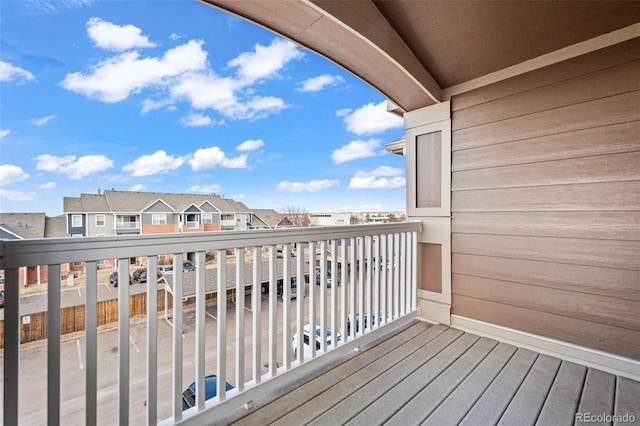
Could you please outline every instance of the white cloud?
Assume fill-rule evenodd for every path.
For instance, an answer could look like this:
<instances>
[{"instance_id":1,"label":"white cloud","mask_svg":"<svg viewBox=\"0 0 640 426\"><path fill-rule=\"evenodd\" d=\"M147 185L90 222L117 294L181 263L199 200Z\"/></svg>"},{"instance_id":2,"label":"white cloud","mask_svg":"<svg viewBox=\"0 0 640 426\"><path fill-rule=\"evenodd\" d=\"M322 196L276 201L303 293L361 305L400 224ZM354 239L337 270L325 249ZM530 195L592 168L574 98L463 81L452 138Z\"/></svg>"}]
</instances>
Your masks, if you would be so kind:
<instances>
[{"instance_id":1,"label":"white cloud","mask_svg":"<svg viewBox=\"0 0 640 426\"><path fill-rule=\"evenodd\" d=\"M47 123L54 118L55 118L55 115L49 115L51 116L47 116L37 119L31 119L30 122L38 126L41 126Z\"/></svg>"},{"instance_id":2,"label":"white cloud","mask_svg":"<svg viewBox=\"0 0 640 426\"><path fill-rule=\"evenodd\" d=\"M403 128L403 119L391 113L387 112L386 105L386 100L376 104L369 103L346 115L344 121L347 127L347 130L358 135L374 134L381 133L393 128Z\"/></svg>"},{"instance_id":3,"label":"white cloud","mask_svg":"<svg viewBox=\"0 0 640 426\"><path fill-rule=\"evenodd\" d=\"M166 79L178 76L186 72L204 69L206 65L207 52L202 49L203 41L193 40L168 51L160 58L140 58L140 53L132 51L108 58L94 66L88 73L76 72L67 74L61 85L66 89L92 98L96 98L104 102L115 103L123 100L133 93L154 85L163 84Z\"/></svg>"},{"instance_id":4,"label":"white cloud","mask_svg":"<svg viewBox=\"0 0 640 426\"><path fill-rule=\"evenodd\" d=\"M2 129L4 130L0 130L0 139L10 134L11 132L11 130L7 129Z\"/></svg>"},{"instance_id":5,"label":"white cloud","mask_svg":"<svg viewBox=\"0 0 640 426\"><path fill-rule=\"evenodd\" d=\"M182 36L176 33L171 33L169 37L169 39L173 40L177 40L181 38Z\"/></svg>"},{"instance_id":6,"label":"white cloud","mask_svg":"<svg viewBox=\"0 0 640 426\"><path fill-rule=\"evenodd\" d=\"M142 191L147 187L143 184L136 184L134 185L127 190L130 191L134 191L134 192L138 191Z\"/></svg>"},{"instance_id":7,"label":"white cloud","mask_svg":"<svg viewBox=\"0 0 640 426\"><path fill-rule=\"evenodd\" d=\"M276 39L268 46L263 46L257 43L252 52L244 52L229 62L228 66L238 68L238 74L241 81L245 84L251 84L257 81L269 78L275 75L290 61L301 58L303 54L294 44L288 41L280 39Z\"/></svg>"},{"instance_id":8,"label":"white cloud","mask_svg":"<svg viewBox=\"0 0 640 426\"><path fill-rule=\"evenodd\" d=\"M201 170L212 169L217 167L230 168L247 168L246 160L248 155L244 154L234 158L228 158L224 152L219 147L215 146L209 148L199 149L194 153L193 157L189 162L193 170Z\"/></svg>"},{"instance_id":9,"label":"white cloud","mask_svg":"<svg viewBox=\"0 0 640 426\"><path fill-rule=\"evenodd\" d=\"M256 140L247 140L242 143L236 147L236 150L241 151L252 151L264 146L264 142L260 139Z\"/></svg>"},{"instance_id":10,"label":"white cloud","mask_svg":"<svg viewBox=\"0 0 640 426\"><path fill-rule=\"evenodd\" d=\"M320 190L329 188L335 186L339 186L339 180L334 180L327 179L323 180L313 180L309 182L297 182L283 181L278 184L277 189L281 191L296 192L315 192Z\"/></svg>"},{"instance_id":11,"label":"white cloud","mask_svg":"<svg viewBox=\"0 0 640 426\"><path fill-rule=\"evenodd\" d=\"M351 189L391 189L401 187L406 185L406 179L402 177L403 171L402 169L385 166L381 166L370 172L358 170L350 180L348 188Z\"/></svg>"},{"instance_id":12,"label":"white cloud","mask_svg":"<svg viewBox=\"0 0 640 426\"><path fill-rule=\"evenodd\" d=\"M211 184L209 185L195 185L188 188L189 191L203 193L219 193L221 190L221 186L218 184Z\"/></svg>"},{"instance_id":13,"label":"white cloud","mask_svg":"<svg viewBox=\"0 0 640 426\"><path fill-rule=\"evenodd\" d=\"M79 180L89 175L104 171L113 167L113 161L103 155L89 155L80 157L76 160L76 156L70 156L60 157L48 154L44 154L34 158L37 160L36 170L66 174L70 179Z\"/></svg>"},{"instance_id":14,"label":"white cloud","mask_svg":"<svg viewBox=\"0 0 640 426\"><path fill-rule=\"evenodd\" d=\"M184 164L185 159L182 157L176 157L169 155L163 150L160 150L150 155L145 155L141 156L132 162L123 167L123 171L127 172L136 177L148 176L160 173L165 173L178 168Z\"/></svg>"},{"instance_id":15,"label":"white cloud","mask_svg":"<svg viewBox=\"0 0 640 426\"><path fill-rule=\"evenodd\" d=\"M155 47L157 44L150 42L147 36L143 36L141 30L137 27L133 25L118 25L108 22L96 17L93 17L86 23L88 36L93 40L96 46L105 49L118 51L122 51L137 48Z\"/></svg>"},{"instance_id":16,"label":"white cloud","mask_svg":"<svg viewBox=\"0 0 640 426\"><path fill-rule=\"evenodd\" d=\"M34 75L30 72L19 67L13 65L7 62L0 60L0 82L10 82L12 81L18 84L23 84L28 81L34 81L35 79Z\"/></svg>"},{"instance_id":17,"label":"white cloud","mask_svg":"<svg viewBox=\"0 0 640 426\"><path fill-rule=\"evenodd\" d=\"M50 181L39 186L38 188L41 189L53 189L57 188L57 183L52 181Z\"/></svg>"},{"instance_id":18,"label":"white cloud","mask_svg":"<svg viewBox=\"0 0 640 426\"><path fill-rule=\"evenodd\" d=\"M316 92L321 90L330 85L336 85L345 81L341 76L333 76L328 74L324 74L316 77L310 78L302 82L301 87L295 90L302 92Z\"/></svg>"},{"instance_id":19,"label":"white cloud","mask_svg":"<svg viewBox=\"0 0 640 426\"><path fill-rule=\"evenodd\" d=\"M163 107L171 105L171 101L167 100L156 100L146 99L142 102L142 106L141 113L143 115L151 111L157 110L163 108Z\"/></svg>"},{"instance_id":20,"label":"white cloud","mask_svg":"<svg viewBox=\"0 0 640 426\"><path fill-rule=\"evenodd\" d=\"M26 192L11 190L0 189L0 197L13 201L27 201L35 199L38 193L32 192Z\"/></svg>"},{"instance_id":21,"label":"white cloud","mask_svg":"<svg viewBox=\"0 0 640 426\"><path fill-rule=\"evenodd\" d=\"M189 115L182 117L180 120L183 125L187 127L204 127L213 125L213 120L209 117L205 115L199 114L189 114Z\"/></svg>"},{"instance_id":22,"label":"white cloud","mask_svg":"<svg viewBox=\"0 0 640 426\"><path fill-rule=\"evenodd\" d=\"M357 159L370 157L378 155L383 155L387 152L382 149L380 140L376 139L370 139L366 141L360 140L353 141L333 151L331 157L334 164L338 164Z\"/></svg>"},{"instance_id":23,"label":"white cloud","mask_svg":"<svg viewBox=\"0 0 640 426\"><path fill-rule=\"evenodd\" d=\"M0 185L6 185L12 183L23 181L29 178L29 175L23 171L23 169L17 166L13 165L0 165Z\"/></svg>"}]
</instances>

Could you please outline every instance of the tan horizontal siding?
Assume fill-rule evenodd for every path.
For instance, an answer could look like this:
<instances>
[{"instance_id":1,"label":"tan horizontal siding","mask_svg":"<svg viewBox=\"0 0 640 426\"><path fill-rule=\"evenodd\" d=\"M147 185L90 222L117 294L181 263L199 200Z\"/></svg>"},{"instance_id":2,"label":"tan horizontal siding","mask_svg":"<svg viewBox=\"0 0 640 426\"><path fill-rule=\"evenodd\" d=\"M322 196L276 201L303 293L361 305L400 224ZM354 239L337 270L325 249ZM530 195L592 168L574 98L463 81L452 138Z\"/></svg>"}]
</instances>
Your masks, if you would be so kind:
<instances>
[{"instance_id":1,"label":"tan horizontal siding","mask_svg":"<svg viewBox=\"0 0 640 426\"><path fill-rule=\"evenodd\" d=\"M452 232L457 233L491 234L498 235L520 235L617 240L623 240L640 241L640 211L577 211L541 212L525 211L523 212L461 212L454 215L452 221Z\"/></svg>"},{"instance_id":2,"label":"tan horizontal siding","mask_svg":"<svg viewBox=\"0 0 640 426\"><path fill-rule=\"evenodd\" d=\"M504 281L516 282L557 289L626 299L640 302L640 271L583 265L578 265L554 262L534 261L526 259L517 259L454 253L452 257L452 268L456 274L472 275ZM457 284L454 278L454 289Z\"/></svg>"},{"instance_id":3,"label":"tan horizontal siding","mask_svg":"<svg viewBox=\"0 0 640 426\"><path fill-rule=\"evenodd\" d=\"M575 104L500 121L460 130L452 133L452 150L454 151L518 140L567 132L589 128L633 121L637 119L640 108L640 92L636 91L595 100L579 104Z\"/></svg>"},{"instance_id":4,"label":"tan horizontal siding","mask_svg":"<svg viewBox=\"0 0 640 426\"><path fill-rule=\"evenodd\" d=\"M640 331L640 316L638 316L638 301L632 300L545 287L513 282L458 274L454 274L455 287L451 288L453 293L509 305L595 322ZM526 293L526 297L521 296Z\"/></svg>"},{"instance_id":5,"label":"tan horizontal siding","mask_svg":"<svg viewBox=\"0 0 640 426\"><path fill-rule=\"evenodd\" d=\"M640 270L640 241L630 241L540 237L453 233L452 238L452 253L460 253L551 262L634 270Z\"/></svg>"},{"instance_id":6,"label":"tan horizontal siding","mask_svg":"<svg viewBox=\"0 0 640 426\"><path fill-rule=\"evenodd\" d=\"M461 171L452 175L452 190L488 189L497 188L508 188L549 185L560 185L582 183L617 182L626 181L640 181L640 151L625 153L550 161L465 171Z\"/></svg>"},{"instance_id":7,"label":"tan horizontal siding","mask_svg":"<svg viewBox=\"0 0 640 426\"><path fill-rule=\"evenodd\" d=\"M553 135L520 140L453 152L452 156L453 166L452 171L458 171L505 166L601 155L640 151L640 122L633 121L612 125L585 129ZM603 145L603 139L608 142Z\"/></svg>"},{"instance_id":8,"label":"tan horizontal siding","mask_svg":"<svg viewBox=\"0 0 640 426\"><path fill-rule=\"evenodd\" d=\"M453 99L452 212L452 313L625 356L640 356L640 165L640 41L632 41L483 88Z\"/></svg>"},{"instance_id":9,"label":"tan horizontal siding","mask_svg":"<svg viewBox=\"0 0 640 426\"><path fill-rule=\"evenodd\" d=\"M452 314L473 318L483 321L521 330L527 332L552 338L635 359L640 359L640 332L633 330L585 320L520 307L516 307L504 304L475 298L463 295L452 294Z\"/></svg>"},{"instance_id":10,"label":"tan horizontal siding","mask_svg":"<svg viewBox=\"0 0 640 426\"><path fill-rule=\"evenodd\" d=\"M640 61L635 61L610 69L606 69L569 80L559 81L552 84L504 98L494 108L488 108L483 104L467 108L453 113L453 123L452 130L458 130L488 123L496 122L548 110L635 91L640 90ZM609 82L605 85L599 84L604 78Z\"/></svg>"},{"instance_id":11,"label":"tan horizontal siding","mask_svg":"<svg viewBox=\"0 0 640 426\"><path fill-rule=\"evenodd\" d=\"M543 86L553 84L559 81L564 81L640 59L640 37L629 41L584 55L538 70L531 72L476 90L459 95L454 98L456 102L452 104L452 111L456 111L494 100L500 99Z\"/></svg>"},{"instance_id":12,"label":"tan horizontal siding","mask_svg":"<svg viewBox=\"0 0 640 426\"><path fill-rule=\"evenodd\" d=\"M640 210L640 181L631 181L629 182L615 182L563 185L536 187L457 191L452 192L452 212L491 211L573 211L596 210Z\"/></svg>"}]
</instances>

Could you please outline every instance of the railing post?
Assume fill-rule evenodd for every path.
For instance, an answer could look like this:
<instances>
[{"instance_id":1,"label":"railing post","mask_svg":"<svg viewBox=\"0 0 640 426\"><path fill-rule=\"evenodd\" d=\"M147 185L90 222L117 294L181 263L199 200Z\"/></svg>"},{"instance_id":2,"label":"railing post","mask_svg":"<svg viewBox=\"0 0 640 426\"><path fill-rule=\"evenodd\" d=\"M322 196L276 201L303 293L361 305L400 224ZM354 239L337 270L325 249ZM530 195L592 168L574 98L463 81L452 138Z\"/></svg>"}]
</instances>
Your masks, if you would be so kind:
<instances>
[{"instance_id":1,"label":"railing post","mask_svg":"<svg viewBox=\"0 0 640 426\"><path fill-rule=\"evenodd\" d=\"M48 265L48 275L47 330L47 423L50 425L58 425L60 422L60 319L61 312L60 307L60 265Z\"/></svg>"},{"instance_id":2,"label":"railing post","mask_svg":"<svg viewBox=\"0 0 640 426\"><path fill-rule=\"evenodd\" d=\"M147 425L155 425L157 422L157 374L158 364L157 355L158 347L157 343L158 319L158 314L157 263L157 256L149 256L147 262L147 337L146 341L147 353L147 385L146 389L147 399Z\"/></svg>"},{"instance_id":3,"label":"railing post","mask_svg":"<svg viewBox=\"0 0 640 426\"><path fill-rule=\"evenodd\" d=\"M173 349L173 376L172 411L174 423L182 419L182 388L183 372L182 370L183 358L183 272L182 253L173 253L173 260L173 325L172 343Z\"/></svg>"},{"instance_id":4,"label":"railing post","mask_svg":"<svg viewBox=\"0 0 640 426\"><path fill-rule=\"evenodd\" d=\"M226 400L226 348L227 344L226 333L226 304L227 300L226 279L226 249L218 250L217 259L217 374L218 378L217 383L217 396L219 401Z\"/></svg>"},{"instance_id":5,"label":"railing post","mask_svg":"<svg viewBox=\"0 0 640 426\"><path fill-rule=\"evenodd\" d=\"M244 311L245 307L245 252L244 248L238 248L235 250L236 266L236 291L237 295L236 310L236 387L240 393L244 388L245 375L244 377L245 357L244 333L245 325Z\"/></svg>"},{"instance_id":6,"label":"railing post","mask_svg":"<svg viewBox=\"0 0 640 426\"><path fill-rule=\"evenodd\" d=\"M196 405L199 411L204 409L205 397L205 383L204 378L206 374L205 365L205 361L206 335L205 331L206 319L205 315L206 305L206 285L205 276L206 270L205 253L201 251L196 252L196 269L195 273L196 277L196 292L195 296L196 300L195 321L195 358ZM221 267L218 263L218 269Z\"/></svg>"},{"instance_id":7,"label":"railing post","mask_svg":"<svg viewBox=\"0 0 640 426\"><path fill-rule=\"evenodd\" d=\"M20 299L19 268L9 268L5 270L5 305L4 368L4 414L3 416L5 425L18 425L19 403L20 345Z\"/></svg>"},{"instance_id":8,"label":"railing post","mask_svg":"<svg viewBox=\"0 0 640 426\"><path fill-rule=\"evenodd\" d=\"M253 379L256 384L261 383L261 349L262 345L261 341L262 337L261 328L261 286L262 284L261 269L262 260L261 255L261 247L254 247L253 252L253 289L252 293L253 323Z\"/></svg>"},{"instance_id":9,"label":"railing post","mask_svg":"<svg viewBox=\"0 0 640 426\"><path fill-rule=\"evenodd\" d=\"M271 377L275 377L277 368L277 300L276 265L276 246L272 244L269 248L269 353L269 365L268 369Z\"/></svg>"},{"instance_id":10,"label":"railing post","mask_svg":"<svg viewBox=\"0 0 640 426\"><path fill-rule=\"evenodd\" d=\"M327 341L326 318L327 314L326 291L328 279L327 274L327 240L320 240L320 272L321 276L319 293L320 291L320 348L323 353L327 350ZM335 282L331 285L334 286Z\"/></svg>"},{"instance_id":11,"label":"railing post","mask_svg":"<svg viewBox=\"0 0 640 426\"><path fill-rule=\"evenodd\" d=\"M85 363L86 367L85 374L86 387L85 392L85 424L96 424L97 418L97 265L95 261L91 261L86 263L85 271L86 281L85 289L86 293L85 304L85 313L86 359Z\"/></svg>"},{"instance_id":12,"label":"railing post","mask_svg":"<svg viewBox=\"0 0 640 426\"><path fill-rule=\"evenodd\" d=\"M309 283L309 313L310 339L315 335L316 321L316 302L315 298L316 270L316 245L315 241L309 241L309 266L310 270L309 275L310 276ZM311 358L315 358L316 352L315 344L309 344L310 348ZM301 333L298 338L303 339L303 335ZM301 356L305 353L303 352Z\"/></svg>"}]
</instances>

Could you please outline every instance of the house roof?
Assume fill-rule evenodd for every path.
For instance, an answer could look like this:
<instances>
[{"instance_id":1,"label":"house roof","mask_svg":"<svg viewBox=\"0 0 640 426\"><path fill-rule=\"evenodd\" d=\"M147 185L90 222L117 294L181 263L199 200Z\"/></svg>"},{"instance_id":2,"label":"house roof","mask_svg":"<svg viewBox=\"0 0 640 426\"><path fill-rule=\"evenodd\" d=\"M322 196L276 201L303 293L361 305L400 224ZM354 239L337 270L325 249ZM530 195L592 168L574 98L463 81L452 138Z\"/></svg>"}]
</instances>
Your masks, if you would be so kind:
<instances>
[{"instance_id":1,"label":"house roof","mask_svg":"<svg viewBox=\"0 0 640 426\"><path fill-rule=\"evenodd\" d=\"M211 5L245 18L329 59L375 87L394 104L390 109L396 112L410 111L447 100L456 92L472 90L474 86L497 81L617 43L640 36L640 8L637 1L528 1L524 2L413 0L318 0L296 1L226 0L202 0Z\"/></svg>"},{"instance_id":2,"label":"house roof","mask_svg":"<svg viewBox=\"0 0 640 426\"><path fill-rule=\"evenodd\" d=\"M254 215L258 217L266 224L270 227L277 227L280 223L284 215L279 213L272 209L254 209Z\"/></svg>"},{"instance_id":3,"label":"house roof","mask_svg":"<svg viewBox=\"0 0 640 426\"><path fill-rule=\"evenodd\" d=\"M46 217L45 213L0 213L0 228L20 238L43 238L45 235L45 221Z\"/></svg>"},{"instance_id":4,"label":"house roof","mask_svg":"<svg viewBox=\"0 0 640 426\"><path fill-rule=\"evenodd\" d=\"M53 217L47 217L45 221L45 232L44 237L49 238L68 237L69 235L67 232L67 219L65 215L60 215Z\"/></svg>"}]
</instances>

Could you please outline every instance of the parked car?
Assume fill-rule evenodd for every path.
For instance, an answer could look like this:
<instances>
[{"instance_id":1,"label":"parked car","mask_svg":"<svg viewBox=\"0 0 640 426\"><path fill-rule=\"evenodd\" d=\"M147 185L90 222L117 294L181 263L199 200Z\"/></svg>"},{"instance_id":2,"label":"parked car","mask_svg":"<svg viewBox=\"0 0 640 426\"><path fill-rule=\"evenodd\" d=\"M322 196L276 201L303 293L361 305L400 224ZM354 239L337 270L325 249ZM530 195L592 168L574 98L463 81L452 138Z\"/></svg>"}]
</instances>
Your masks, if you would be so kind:
<instances>
[{"instance_id":1,"label":"parked car","mask_svg":"<svg viewBox=\"0 0 640 426\"><path fill-rule=\"evenodd\" d=\"M304 355L306 357L311 355L310 342L312 341L310 324L306 324L303 329L303 341ZM327 350L331 348L336 344L341 341L341 334L337 333L334 340L333 334L331 329L326 329L326 346ZM317 352L321 347L321 332L322 330L320 326L316 324L315 335L313 341ZM293 335L292 345L294 356L297 359L298 335L297 333Z\"/></svg>"},{"instance_id":2,"label":"parked car","mask_svg":"<svg viewBox=\"0 0 640 426\"><path fill-rule=\"evenodd\" d=\"M194 264L190 261L184 261L183 264L183 271L195 271L196 268Z\"/></svg>"},{"instance_id":3,"label":"parked car","mask_svg":"<svg viewBox=\"0 0 640 426\"><path fill-rule=\"evenodd\" d=\"M372 315L373 320L372 322L372 326L376 324L376 320L379 324L383 319L383 313L378 314L374 313ZM356 314L355 319L355 329L356 333L360 331L359 329L360 325L360 318L359 314ZM368 324L368 314L364 312L364 327L367 328ZM347 333L350 333L351 320L348 316L347 321ZM390 316L391 315L387 314L387 320L390 320Z\"/></svg>"},{"instance_id":4,"label":"parked car","mask_svg":"<svg viewBox=\"0 0 640 426\"><path fill-rule=\"evenodd\" d=\"M109 277L110 283L114 285L114 287L118 287L118 273L117 271L113 271ZM130 285L133 284L133 280L131 274L129 276L129 283Z\"/></svg>"},{"instance_id":5,"label":"parked car","mask_svg":"<svg viewBox=\"0 0 640 426\"><path fill-rule=\"evenodd\" d=\"M297 280L293 278L291 278L290 290L289 293L290 299L296 299L297 297ZM284 300L284 289L283 280L278 280L277 283L277 295Z\"/></svg>"},{"instance_id":6,"label":"parked car","mask_svg":"<svg viewBox=\"0 0 640 426\"><path fill-rule=\"evenodd\" d=\"M196 405L196 383L194 382L184 391L182 395L183 405L183 411ZM217 380L218 380L216 375L209 375L205 377L205 398L206 400L217 397ZM232 385L227 382L225 387L226 391L233 389Z\"/></svg>"},{"instance_id":7,"label":"parked car","mask_svg":"<svg viewBox=\"0 0 640 426\"><path fill-rule=\"evenodd\" d=\"M173 266L171 265L161 265L159 266L158 267L158 272L159 276L165 275L165 274L173 272Z\"/></svg>"},{"instance_id":8,"label":"parked car","mask_svg":"<svg viewBox=\"0 0 640 426\"><path fill-rule=\"evenodd\" d=\"M316 285L320 285L321 281L321 270L320 266L316 266L315 274L316 276ZM331 273L328 271L325 273L327 274L326 283L326 287L329 288L331 287L332 283Z\"/></svg>"},{"instance_id":9,"label":"parked car","mask_svg":"<svg viewBox=\"0 0 640 426\"><path fill-rule=\"evenodd\" d=\"M139 283L148 281L147 280L147 269L145 268L139 268L134 271L132 275L133 280ZM162 275L158 270L157 275L158 278L162 276Z\"/></svg>"},{"instance_id":10,"label":"parked car","mask_svg":"<svg viewBox=\"0 0 640 426\"><path fill-rule=\"evenodd\" d=\"M4 292L0 291L0 308L3 308L4 306Z\"/></svg>"}]
</instances>

